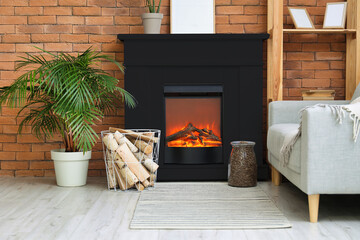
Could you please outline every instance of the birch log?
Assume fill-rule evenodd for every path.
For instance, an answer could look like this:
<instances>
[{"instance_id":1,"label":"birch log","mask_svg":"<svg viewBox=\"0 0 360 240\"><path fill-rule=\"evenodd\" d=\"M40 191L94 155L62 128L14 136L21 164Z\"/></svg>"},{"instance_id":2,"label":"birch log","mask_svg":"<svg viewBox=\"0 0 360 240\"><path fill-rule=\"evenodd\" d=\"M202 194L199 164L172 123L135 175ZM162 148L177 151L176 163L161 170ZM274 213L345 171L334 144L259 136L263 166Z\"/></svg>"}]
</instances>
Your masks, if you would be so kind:
<instances>
[{"instance_id":1,"label":"birch log","mask_svg":"<svg viewBox=\"0 0 360 240\"><path fill-rule=\"evenodd\" d=\"M121 158L141 182L142 182L149 178L150 176L149 174L139 161L138 161L129 148L126 144L121 144L116 151L118 151L117 152Z\"/></svg>"},{"instance_id":2,"label":"birch log","mask_svg":"<svg viewBox=\"0 0 360 240\"><path fill-rule=\"evenodd\" d=\"M116 160L118 161L115 161L116 164L120 174L124 180L124 183L126 183L126 187L129 188L133 187L137 182L139 182L138 178L135 175L125 164L124 162L120 161Z\"/></svg>"},{"instance_id":3,"label":"birch log","mask_svg":"<svg viewBox=\"0 0 360 240\"><path fill-rule=\"evenodd\" d=\"M118 144L113 135L114 134L107 134L104 138L103 136L103 141L108 150L114 151L118 148Z\"/></svg>"},{"instance_id":4,"label":"birch log","mask_svg":"<svg viewBox=\"0 0 360 240\"><path fill-rule=\"evenodd\" d=\"M153 147L149 144L144 141L137 139L131 138L130 141L144 153L147 154L147 155L152 153L153 149Z\"/></svg>"},{"instance_id":5,"label":"birch log","mask_svg":"<svg viewBox=\"0 0 360 240\"><path fill-rule=\"evenodd\" d=\"M120 189L122 190L126 190L132 187L130 184L128 184L124 177L123 177L121 173L121 169L116 165L115 172L115 176Z\"/></svg>"},{"instance_id":6,"label":"birch log","mask_svg":"<svg viewBox=\"0 0 360 240\"><path fill-rule=\"evenodd\" d=\"M159 165L155 163L152 159L145 159L143 163L143 164L150 172L151 173L155 173L159 166Z\"/></svg>"},{"instance_id":7,"label":"birch log","mask_svg":"<svg viewBox=\"0 0 360 240\"><path fill-rule=\"evenodd\" d=\"M139 151L139 149L131 142L130 142L128 138L127 138L121 133L117 131L114 133L114 137L119 145L124 144L122 143L126 143L132 152L134 152L134 153Z\"/></svg>"},{"instance_id":8,"label":"birch log","mask_svg":"<svg viewBox=\"0 0 360 240\"><path fill-rule=\"evenodd\" d=\"M147 141L158 142L159 140L159 138L151 136L147 136L142 133L138 133L130 130L120 129L122 128L116 128L110 127L109 130L110 132L114 132L119 131L121 133L125 133L130 136L134 138L137 138L141 136L142 140Z\"/></svg>"}]
</instances>

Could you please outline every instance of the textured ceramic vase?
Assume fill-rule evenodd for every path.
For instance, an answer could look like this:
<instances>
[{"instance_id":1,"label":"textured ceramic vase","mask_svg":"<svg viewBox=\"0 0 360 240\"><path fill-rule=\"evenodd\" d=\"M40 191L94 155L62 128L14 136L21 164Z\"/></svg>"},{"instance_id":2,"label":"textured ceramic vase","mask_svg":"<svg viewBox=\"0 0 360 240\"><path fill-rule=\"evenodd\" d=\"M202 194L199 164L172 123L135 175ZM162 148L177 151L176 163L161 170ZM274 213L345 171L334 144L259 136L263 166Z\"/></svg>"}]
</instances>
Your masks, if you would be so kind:
<instances>
[{"instance_id":1,"label":"textured ceramic vase","mask_svg":"<svg viewBox=\"0 0 360 240\"><path fill-rule=\"evenodd\" d=\"M256 186L257 182L257 165L256 158L254 150L255 143L247 141L233 141L231 143L232 147L232 151L230 157L230 173L228 183L230 186L239 187L251 187Z\"/></svg>"},{"instance_id":2,"label":"textured ceramic vase","mask_svg":"<svg viewBox=\"0 0 360 240\"><path fill-rule=\"evenodd\" d=\"M141 15L143 16L142 17L144 29L144 33L147 34L160 34L161 24L163 18L163 14L161 13L145 13Z\"/></svg>"},{"instance_id":3,"label":"textured ceramic vase","mask_svg":"<svg viewBox=\"0 0 360 240\"><path fill-rule=\"evenodd\" d=\"M57 149L55 150L51 150L51 159L54 160L55 173L56 177L56 181L58 186L69 187L82 186L86 184L88 168L89 159L91 159L91 151L85 152L85 154L82 152L65 152L65 149Z\"/></svg>"}]
</instances>

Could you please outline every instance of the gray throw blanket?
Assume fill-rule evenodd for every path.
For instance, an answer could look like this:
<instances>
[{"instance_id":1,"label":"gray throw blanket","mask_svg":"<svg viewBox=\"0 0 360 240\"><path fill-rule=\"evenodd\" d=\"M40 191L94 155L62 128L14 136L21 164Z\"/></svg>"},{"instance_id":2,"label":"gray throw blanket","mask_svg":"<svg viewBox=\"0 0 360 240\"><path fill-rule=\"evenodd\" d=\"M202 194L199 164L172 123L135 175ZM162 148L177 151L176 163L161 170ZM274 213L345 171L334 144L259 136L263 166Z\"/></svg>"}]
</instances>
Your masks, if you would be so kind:
<instances>
[{"instance_id":1,"label":"gray throw blanket","mask_svg":"<svg viewBox=\"0 0 360 240\"><path fill-rule=\"evenodd\" d=\"M285 137L283 145L281 149L281 161L284 167L289 163L290 156L293 148L296 142L301 135L302 121L301 116L304 111L309 108L329 108L335 116L338 123L342 124L346 112L350 113L349 114L349 118L353 121L353 139L355 143L359 135L360 127L360 102L357 101L356 103L345 105L339 105L319 104L311 106L304 108L299 112L300 116L300 124L299 128L297 132L291 132Z\"/></svg>"}]
</instances>

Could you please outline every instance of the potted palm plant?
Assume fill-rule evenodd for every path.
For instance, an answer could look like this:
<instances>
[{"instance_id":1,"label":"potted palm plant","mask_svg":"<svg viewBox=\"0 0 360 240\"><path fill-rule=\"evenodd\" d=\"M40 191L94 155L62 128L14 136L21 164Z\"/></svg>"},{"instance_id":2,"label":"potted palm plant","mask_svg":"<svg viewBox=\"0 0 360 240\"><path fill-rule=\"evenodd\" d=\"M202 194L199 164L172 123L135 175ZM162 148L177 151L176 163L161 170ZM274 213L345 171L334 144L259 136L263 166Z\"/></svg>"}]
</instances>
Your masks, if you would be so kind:
<instances>
[{"instance_id":1,"label":"potted palm plant","mask_svg":"<svg viewBox=\"0 0 360 240\"><path fill-rule=\"evenodd\" d=\"M16 70L25 69L26 73L22 74L12 85L0 88L0 106L20 107L18 115L23 112L24 118L19 125L18 133L21 133L24 125L30 125L34 135L39 138L43 136L50 139L56 132L61 134L66 149L51 150L51 157L54 161L56 179L58 186L80 186L86 184L89 158L91 158L91 149L96 144L98 136L92 127L96 121L102 119L107 111L114 109L118 101L123 101L130 107L135 107L135 99L127 92L118 86L118 80L109 75L98 66L102 61L109 61L114 63L123 71L122 65L109 57L96 52L90 48L83 53L76 56L64 53L56 55L41 49L44 53L40 55L28 54L17 63Z\"/></svg>"},{"instance_id":2,"label":"potted palm plant","mask_svg":"<svg viewBox=\"0 0 360 240\"><path fill-rule=\"evenodd\" d=\"M144 33L147 34L158 34L160 33L162 18L163 20L163 15L164 14L160 13L161 0L160 0L158 5L156 9L156 7L155 0L146 0L146 4L149 10L149 13L144 13L143 12L142 17L144 28Z\"/></svg>"}]
</instances>

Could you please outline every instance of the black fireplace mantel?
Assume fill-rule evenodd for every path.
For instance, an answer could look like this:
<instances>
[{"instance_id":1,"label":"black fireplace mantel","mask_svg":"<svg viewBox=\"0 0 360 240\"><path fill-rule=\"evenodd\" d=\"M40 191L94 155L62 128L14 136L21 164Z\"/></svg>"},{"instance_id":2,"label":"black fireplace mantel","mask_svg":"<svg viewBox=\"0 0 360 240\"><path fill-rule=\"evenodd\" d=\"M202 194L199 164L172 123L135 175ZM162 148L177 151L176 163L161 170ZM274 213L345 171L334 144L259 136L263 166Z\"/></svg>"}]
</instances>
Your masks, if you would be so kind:
<instances>
[{"instance_id":1,"label":"black fireplace mantel","mask_svg":"<svg viewBox=\"0 0 360 240\"><path fill-rule=\"evenodd\" d=\"M237 140L247 140L256 142L255 150L258 164L258 179L268 179L268 169L263 157L262 143L263 115L263 41L269 38L269 34L119 34L118 39L124 42L125 89L135 96L139 103L135 109L125 109L125 128L153 128L162 130L158 177L159 181L181 180L227 180L228 161L231 150L230 142ZM222 132L223 139L222 164L194 165L177 165L165 164L165 100L164 89L168 86L221 86L223 90L222 95Z\"/></svg>"}]
</instances>

